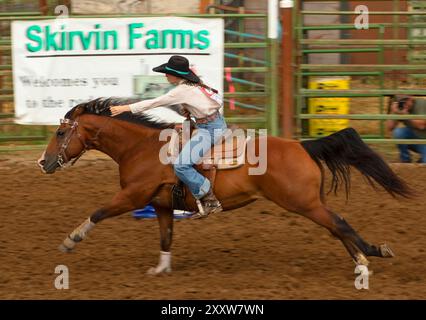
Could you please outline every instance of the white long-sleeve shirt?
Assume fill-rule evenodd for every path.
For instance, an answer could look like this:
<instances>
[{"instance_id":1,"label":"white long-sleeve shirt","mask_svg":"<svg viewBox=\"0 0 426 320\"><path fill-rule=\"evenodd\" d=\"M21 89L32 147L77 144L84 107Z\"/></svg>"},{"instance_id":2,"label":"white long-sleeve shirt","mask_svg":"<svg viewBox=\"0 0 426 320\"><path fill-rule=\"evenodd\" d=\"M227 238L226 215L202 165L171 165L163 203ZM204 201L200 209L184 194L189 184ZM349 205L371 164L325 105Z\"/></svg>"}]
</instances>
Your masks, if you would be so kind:
<instances>
[{"instance_id":1,"label":"white long-sleeve shirt","mask_svg":"<svg viewBox=\"0 0 426 320\"><path fill-rule=\"evenodd\" d=\"M196 118L203 118L212 114L222 106L217 102L210 98L198 87L185 84L181 82L174 88L167 93L159 97L152 99L143 100L139 102L129 105L130 109L132 113L137 113L158 107L180 104L189 111L188 112Z\"/></svg>"}]
</instances>

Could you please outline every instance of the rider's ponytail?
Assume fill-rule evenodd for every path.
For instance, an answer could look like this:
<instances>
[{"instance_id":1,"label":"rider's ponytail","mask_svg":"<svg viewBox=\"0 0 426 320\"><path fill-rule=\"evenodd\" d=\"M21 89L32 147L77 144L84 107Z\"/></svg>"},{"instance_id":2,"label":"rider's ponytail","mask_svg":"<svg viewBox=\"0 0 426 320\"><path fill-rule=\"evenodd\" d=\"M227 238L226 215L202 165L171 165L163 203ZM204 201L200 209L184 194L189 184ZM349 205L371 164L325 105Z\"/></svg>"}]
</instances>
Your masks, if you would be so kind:
<instances>
[{"instance_id":1,"label":"rider's ponytail","mask_svg":"<svg viewBox=\"0 0 426 320\"><path fill-rule=\"evenodd\" d=\"M185 84L191 86L195 86L204 88L208 90L210 90L217 94L218 92L219 94L218 90L215 89L210 87L202 82L201 80L198 82L193 82L188 80L184 80L183 84Z\"/></svg>"}]
</instances>

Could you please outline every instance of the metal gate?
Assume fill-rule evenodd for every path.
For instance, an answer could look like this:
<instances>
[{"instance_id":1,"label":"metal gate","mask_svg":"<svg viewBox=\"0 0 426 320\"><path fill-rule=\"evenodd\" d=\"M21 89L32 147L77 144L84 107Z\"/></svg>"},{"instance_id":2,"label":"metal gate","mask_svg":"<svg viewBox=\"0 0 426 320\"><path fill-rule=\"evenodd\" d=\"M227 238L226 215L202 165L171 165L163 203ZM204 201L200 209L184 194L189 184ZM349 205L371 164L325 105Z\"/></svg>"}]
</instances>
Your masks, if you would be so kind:
<instances>
[{"instance_id":1,"label":"metal gate","mask_svg":"<svg viewBox=\"0 0 426 320\"><path fill-rule=\"evenodd\" d=\"M408 88L400 88L396 81L391 80L400 77L407 77L408 81L423 77L426 65L420 61L414 62L411 58L407 62L398 60L395 55L400 51L409 52L415 49L422 53L426 47L426 39L422 37L404 36L400 34L399 30L407 30L412 36L413 22L415 18L415 28L425 28L426 24L422 21L426 16L426 11L417 9L422 5L426 5L426 1L415 1L417 10L413 11L404 7L407 2L396 0L388 1L392 8L387 11L377 11L369 10L369 30L376 35L374 39L362 39L354 37L348 37L348 33L355 34L357 28L354 23L354 18L361 14L341 7L338 11L326 10L306 10L303 5L320 1L311 1L295 0L294 12L295 50L294 55L297 67L295 100L296 110L296 124L295 135L301 139L313 139L304 129L307 122L312 119L339 119L362 120L377 120L379 124L374 132L361 135L367 142L376 143L386 142L415 144L426 143L423 139L398 140L385 138L385 129L384 122L388 119L426 119L426 115L391 115L387 113L386 97L397 94L426 96L424 89ZM366 88L343 90L330 90L308 89L307 83L310 76L343 76L358 77L376 84L376 88ZM307 112L307 99L317 97L347 97L352 99L352 109L350 114L341 115L333 114L314 114ZM337 63L310 63L309 58L312 54L336 53L344 56L350 54L359 54L368 55L373 63L349 63L343 59ZM359 98L370 98L378 98L377 109L366 113L357 111ZM306 17L322 17L331 15L338 16L340 23L330 24L306 23ZM338 30L341 36L337 39L331 39L309 36L309 34L319 30ZM387 17L393 22L386 22L374 23L375 17ZM369 1L367 5L371 5L375 1ZM340 2L346 5L350 2Z\"/></svg>"}]
</instances>

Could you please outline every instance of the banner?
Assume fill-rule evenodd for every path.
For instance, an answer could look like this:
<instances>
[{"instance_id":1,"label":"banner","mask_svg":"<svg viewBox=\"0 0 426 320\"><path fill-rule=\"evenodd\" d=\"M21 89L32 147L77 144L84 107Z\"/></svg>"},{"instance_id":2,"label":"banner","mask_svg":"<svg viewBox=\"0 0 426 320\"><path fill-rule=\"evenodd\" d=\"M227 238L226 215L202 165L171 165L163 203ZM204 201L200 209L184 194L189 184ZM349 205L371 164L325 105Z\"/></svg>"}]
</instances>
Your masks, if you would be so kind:
<instances>
[{"instance_id":1,"label":"banner","mask_svg":"<svg viewBox=\"0 0 426 320\"><path fill-rule=\"evenodd\" d=\"M223 38L224 28L222 19L181 18L177 17L135 18L69 18L35 21L13 21L12 26L12 36L14 96L16 123L29 124L56 125L69 109L82 102L101 97L138 97L145 99L156 97L172 89L164 74L152 72L152 68L167 62L172 55L184 55L190 62L191 68L205 83L223 92Z\"/></svg>"}]
</instances>

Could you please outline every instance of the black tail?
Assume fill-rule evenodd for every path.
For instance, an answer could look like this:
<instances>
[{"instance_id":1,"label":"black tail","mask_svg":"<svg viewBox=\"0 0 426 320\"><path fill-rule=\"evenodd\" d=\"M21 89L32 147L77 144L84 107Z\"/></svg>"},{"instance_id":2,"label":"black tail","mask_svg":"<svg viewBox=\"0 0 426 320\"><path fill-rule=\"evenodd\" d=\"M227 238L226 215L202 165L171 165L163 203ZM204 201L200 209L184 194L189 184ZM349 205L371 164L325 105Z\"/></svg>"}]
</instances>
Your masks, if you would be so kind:
<instances>
[{"instance_id":1,"label":"black tail","mask_svg":"<svg viewBox=\"0 0 426 320\"><path fill-rule=\"evenodd\" d=\"M332 184L329 192L333 190L335 194L339 186L344 183L347 198L350 190L350 165L359 170L373 187L375 182L384 188L388 193L394 197L398 195L409 198L413 195L412 191L403 180L398 177L380 156L364 143L357 132L352 128L346 128L329 136L321 138L317 140L303 141L302 145L322 170L324 170L320 161L324 161L332 174Z\"/></svg>"}]
</instances>

